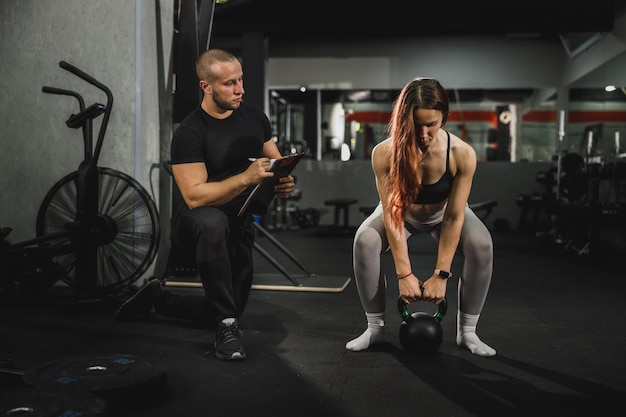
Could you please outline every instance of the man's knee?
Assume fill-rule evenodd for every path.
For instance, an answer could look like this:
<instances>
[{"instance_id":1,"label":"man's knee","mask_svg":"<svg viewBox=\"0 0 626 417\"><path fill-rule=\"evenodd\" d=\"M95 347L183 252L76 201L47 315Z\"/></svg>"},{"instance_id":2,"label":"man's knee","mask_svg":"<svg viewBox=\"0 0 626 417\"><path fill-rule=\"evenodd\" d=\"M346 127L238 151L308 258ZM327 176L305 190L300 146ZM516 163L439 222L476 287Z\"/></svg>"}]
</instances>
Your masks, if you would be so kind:
<instances>
[{"instance_id":1,"label":"man's knee","mask_svg":"<svg viewBox=\"0 0 626 417\"><path fill-rule=\"evenodd\" d=\"M195 234L206 234L204 233L220 234L225 233L228 227L228 218L225 213L218 209L211 207L199 207L190 211L184 215L188 218L183 220L183 222L188 221L192 221Z\"/></svg>"}]
</instances>

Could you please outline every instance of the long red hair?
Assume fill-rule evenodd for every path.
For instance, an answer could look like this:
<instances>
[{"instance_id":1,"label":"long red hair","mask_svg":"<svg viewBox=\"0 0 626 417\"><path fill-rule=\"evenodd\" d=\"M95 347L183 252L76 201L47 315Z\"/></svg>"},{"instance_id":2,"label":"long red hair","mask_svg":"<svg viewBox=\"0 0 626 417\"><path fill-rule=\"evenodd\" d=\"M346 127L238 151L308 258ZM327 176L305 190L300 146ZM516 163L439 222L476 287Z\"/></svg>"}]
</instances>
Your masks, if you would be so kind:
<instances>
[{"instance_id":1,"label":"long red hair","mask_svg":"<svg viewBox=\"0 0 626 417\"><path fill-rule=\"evenodd\" d=\"M407 209L412 204L420 190L422 179L419 164L423 157L423 153L417 145L414 117L415 110L419 108L438 110L442 112L443 117L442 126L446 123L449 112L449 100L446 91L436 79L419 77L412 80L403 87L394 103L389 128L391 140L391 153L388 169L389 199L388 203L392 224L398 229L402 227Z\"/></svg>"}]
</instances>

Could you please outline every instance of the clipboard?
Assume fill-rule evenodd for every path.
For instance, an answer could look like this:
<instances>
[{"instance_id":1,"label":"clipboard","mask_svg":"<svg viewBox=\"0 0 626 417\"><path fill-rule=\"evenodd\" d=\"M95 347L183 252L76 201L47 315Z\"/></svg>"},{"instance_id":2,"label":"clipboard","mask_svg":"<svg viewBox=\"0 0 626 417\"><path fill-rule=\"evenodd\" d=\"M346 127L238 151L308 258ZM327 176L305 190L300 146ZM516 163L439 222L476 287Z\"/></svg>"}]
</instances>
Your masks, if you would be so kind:
<instances>
[{"instance_id":1,"label":"clipboard","mask_svg":"<svg viewBox=\"0 0 626 417\"><path fill-rule=\"evenodd\" d=\"M304 153L289 155L279 159L272 160L269 171L274 172L274 177L264 179L261 183L257 184L244 203L238 213L238 216L249 214L265 214L269 205L275 196L274 187L278 181L278 179L289 175L304 155Z\"/></svg>"}]
</instances>

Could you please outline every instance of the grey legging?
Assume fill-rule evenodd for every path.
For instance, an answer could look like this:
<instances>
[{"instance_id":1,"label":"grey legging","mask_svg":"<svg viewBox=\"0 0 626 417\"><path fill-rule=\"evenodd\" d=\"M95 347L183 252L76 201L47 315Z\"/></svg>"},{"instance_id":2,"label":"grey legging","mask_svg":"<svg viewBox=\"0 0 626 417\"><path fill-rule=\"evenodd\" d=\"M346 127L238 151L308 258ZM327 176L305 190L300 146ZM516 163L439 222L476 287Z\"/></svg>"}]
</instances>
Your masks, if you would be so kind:
<instances>
[{"instance_id":1,"label":"grey legging","mask_svg":"<svg viewBox=\"0 0 626 417\"><path fill-rule=\"evenodd\" d=\"M458 250L464 257L462 272L459 278L458 287L459 311L473 315L480 314L488 293L493 269L493 244L491 234L484 224L469 207L466 207L464 224L461 233ZM355 235L353 246L353 265L357 289L365 313L379 313L385 311L385 292L387 283L381 264L381 255L389 249L382 216L382 207L380 203L373 212L359 227ZM440 234L441 221L419 230L415 226L416 218L411 218L411 224L405 222L405 231L407 239L412 235L421 231L429 233L437 242Z\"/></svg>"}]
</instances>

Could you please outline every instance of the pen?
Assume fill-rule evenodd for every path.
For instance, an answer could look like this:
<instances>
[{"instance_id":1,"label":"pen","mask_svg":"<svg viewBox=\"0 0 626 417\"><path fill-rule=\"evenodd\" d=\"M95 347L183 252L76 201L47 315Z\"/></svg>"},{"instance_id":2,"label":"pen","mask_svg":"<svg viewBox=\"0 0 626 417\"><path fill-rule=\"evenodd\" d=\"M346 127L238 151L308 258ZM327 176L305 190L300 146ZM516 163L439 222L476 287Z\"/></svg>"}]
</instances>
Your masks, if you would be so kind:
<instances>
[{"instance_id":1,"label":"pen","mask_svg":"<svg viewBox=\"0 0 626 417\"><path fill-rule=\"evenodd\" d=\"M253 162L257 160L258 158L249 157L248 160L251 162ZM273 165L276 160L277 159L270 159L270 166Z\"/></svg>"}]
</instances>

